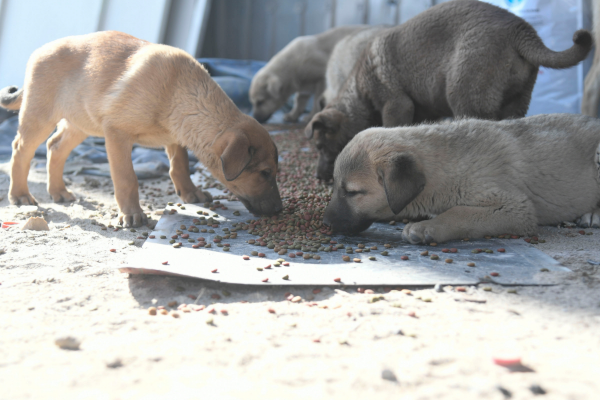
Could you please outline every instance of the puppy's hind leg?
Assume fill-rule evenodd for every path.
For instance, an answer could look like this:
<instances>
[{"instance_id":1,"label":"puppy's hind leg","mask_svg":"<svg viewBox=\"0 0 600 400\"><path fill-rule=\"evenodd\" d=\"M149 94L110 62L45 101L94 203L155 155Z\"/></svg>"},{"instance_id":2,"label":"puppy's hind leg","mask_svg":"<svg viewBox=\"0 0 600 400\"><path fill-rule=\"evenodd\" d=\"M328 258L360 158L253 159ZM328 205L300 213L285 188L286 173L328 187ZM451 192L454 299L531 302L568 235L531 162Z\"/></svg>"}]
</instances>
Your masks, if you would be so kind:
<instances>
[{"instance_id":1,"label":"puppy's hind leg","mask_svg":"<svg viewBox=\"0 0 600 400\"><path fill-rule=\"evenodd\" d=\"M38 146L46 140L56 125L56 121L49 120L41 117L42 111L40 111L35 115L26 108L21 108L20 125L17 134L12 144L11 169L10 175L9 198L10 203L18 205L22 204L27 205L37 204L36 200L29 192L27 181L31 161Z\"/></svg>"},{"instance_id":2,"label":"puppy's hind leg","mask_svg":"<svg viewBox=\"0 0 600 400\"><path fill-rule=\"evenodd\" d=\"M189 161L187 151L184 147L174 144L166 147L165 149L170 161L170 175L175 187L177 195L181 198L184 203L200 203L212 201L212 197L209 192L204 192L193 184L190 178L189 169Z\"/></svg>"},{"instance_id":3,"label":"puppy's hind leg","mask_svg":"<svg viewBox=\"0 0 600 400\"><path fill-rule=\"evenodd\" d=\"M63 178L64 165L71 151L85 139L87 135L77 128L71 125L67 120L64 119L59 122L56 133L47 141L48 157L48 162L47 166L48 176L48 184L47 188L49 193L55 202L67 202L74 201L75 197L71 192L66 189Z\"/></svg>"},{"instance_id":4,"label":"puppy's hind leg","mask_svg":"<svg viewBox=\"0 0 600 400\"><path fill-rule=\"evenodd\" d=\"M294 104L292 110L284 115L284 122L297 122L299 117L305 111L306 105L311 96L311 93L303 93L299 92L295 94L294 100Z\"/></svg>"},{"instance_id":5,"label":"puppy's hind leg","mask_svg":"<svg viewBox=\"0 0 600 400\"><path fill-rule=\"evenodd\" d=\"M131 136L113 128L104 128L105 141L111 174L115 190L115 197L121 213L119 217L119 222L125 227L138 227L147 224L147 217L139 205L138 181L134 171L131 156L133 145Z\"/></svg>"},{"instance_id":6,"label":"puppy's hind leg","mask_svg":"<svg viewBox=\"0 0 600 400\"><path fill-rule=\"evenodd\" d=\"M488 235L496 235L506 233L524 235L530 235L535 233L537 225L532 205L527 206L519 204L518 208L505 205L479 207L473 206L456 206L430 220L407 224L403 232L403 238L413 244L450 241L465 238L478 238Z\"/></svg>"}]
</instances>

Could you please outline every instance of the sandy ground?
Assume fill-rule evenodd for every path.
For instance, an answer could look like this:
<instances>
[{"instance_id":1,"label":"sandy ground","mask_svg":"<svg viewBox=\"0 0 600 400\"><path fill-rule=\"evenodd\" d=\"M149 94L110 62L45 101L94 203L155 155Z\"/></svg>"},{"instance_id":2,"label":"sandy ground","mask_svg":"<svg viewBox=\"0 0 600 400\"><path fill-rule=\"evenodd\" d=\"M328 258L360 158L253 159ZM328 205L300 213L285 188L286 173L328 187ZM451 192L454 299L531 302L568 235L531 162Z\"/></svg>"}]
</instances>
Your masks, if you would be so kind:
<instances>
[{"instance_id":1,"label":"sandy ground","mask_svg":"<svg viewBox=\"0 0 600 400\"><path fill-rule=\"evenodd\" d=\"M166 398L275 399L339 398L422 399L533 399L532 385L538 385L547 393L539 398L556 399L600 399L599 367L600 355L600 269L586 260L600 261L600 231L587 229L594 235L580 236L574 229L543 227L538 234L547 241L538 247L575 272L561 276L562 284L551 287L519 287L516 294L494 284L489 292L473 286L462 294L447 286L442 294L430 289L414 290L412 294L373 288L386 299L369 304L372 295L356 293L356 289L323 288L316 296L311 289L261 289L209 284L196 280L157 276L129 276L113 269L141 250L140 232L101 230L91 219L107 224L117 213L109 178L70 177L70 188L79 200L67 205L53 204L45 188L46 173L31 172L29 186L50 226L50 232L0 230L0 280L0 399L162 399ZM196 304L215 305L217 314L209 315L206 310L180 314L180 318L148 315L147 307L165 305L170 301L194 303L188 296L202 293ZM7 202L8 176L0 173L0 220L24 221L28 216ZM492 359L520 357L530 372L514 372L495 364ZM54 344L56 338L69 335L82 342L79 351L62 350ZM173 195L145 201L145 209L152 212L177 198ZM168 178L145 181L146 187L160 187L164 193L170 184ZM285 290L302 297L300 304L284 300ZM216 293L222 295L220 300L210 299Z\"/></svg>"}]
</instances>

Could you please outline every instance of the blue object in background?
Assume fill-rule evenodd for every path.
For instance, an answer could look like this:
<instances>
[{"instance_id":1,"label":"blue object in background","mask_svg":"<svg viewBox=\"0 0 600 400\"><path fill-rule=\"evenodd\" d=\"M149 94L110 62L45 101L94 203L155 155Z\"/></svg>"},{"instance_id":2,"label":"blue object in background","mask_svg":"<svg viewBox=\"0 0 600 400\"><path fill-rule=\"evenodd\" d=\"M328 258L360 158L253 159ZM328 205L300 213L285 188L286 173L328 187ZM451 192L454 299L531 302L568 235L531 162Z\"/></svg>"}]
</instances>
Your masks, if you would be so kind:
<instances>
[{"instance_id":1,"label":"blue object in background","mask_svg":"<svg viewBox=\"0 0 600 400\"><path fill-rule=\"evenodd\" d=\"M240 60L213 58L201 58L197 60L203 64L208 71L210 75L232 100L242 112L250 113L252 106L249 99L249 91L252 78L266 63L262 61L248 60Z\"/></svg>"}]
</instances>

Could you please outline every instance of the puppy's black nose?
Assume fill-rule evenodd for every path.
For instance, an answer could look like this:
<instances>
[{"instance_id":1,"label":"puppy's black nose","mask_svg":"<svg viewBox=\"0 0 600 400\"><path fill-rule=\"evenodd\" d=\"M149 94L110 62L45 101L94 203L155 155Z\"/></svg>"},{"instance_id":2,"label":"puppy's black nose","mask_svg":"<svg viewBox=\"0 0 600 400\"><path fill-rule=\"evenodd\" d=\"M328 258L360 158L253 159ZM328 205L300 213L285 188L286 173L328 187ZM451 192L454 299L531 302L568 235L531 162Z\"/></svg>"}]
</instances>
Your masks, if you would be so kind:
<instances>
[{"instance_id":1,"label":"puppy's black nose","mask_svg":"<svg viewBox=\"0 0 600 400\"><path fill-rule=\"evenodd\" d=\"M270 115L268 116L266 116L262 114L253 113L253 118L255 119L260 123L264 123L269 119Z\"/></svg>"}]
</instances>

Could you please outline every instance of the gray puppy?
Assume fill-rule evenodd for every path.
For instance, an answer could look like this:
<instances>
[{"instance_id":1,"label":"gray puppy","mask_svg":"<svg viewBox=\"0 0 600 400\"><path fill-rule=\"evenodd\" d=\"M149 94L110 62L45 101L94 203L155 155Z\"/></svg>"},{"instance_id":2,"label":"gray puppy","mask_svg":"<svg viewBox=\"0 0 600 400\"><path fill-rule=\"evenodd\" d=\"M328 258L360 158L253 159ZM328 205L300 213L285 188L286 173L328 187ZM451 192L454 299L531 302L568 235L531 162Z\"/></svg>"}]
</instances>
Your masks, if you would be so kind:
<instances>
[{"instance_id":1,"label":"gray puppy","mask_svg":"<svg viewBox=\"0 0 600 400\"><path fill-rule=\"evenodd\" d=\"M428 217L432 219L407 224L402 235L412 244L436 242L501 234L531 235L535 233L538 225L553 225L578 218L581 226L600 227L600 183L598 157L600 138L600 121L586 116L567 114L553 114L497 122L469 119L431 125L397 128L372 128L358 134L344 149L335 163L333 196L324 214L324 222L338 232L355 233L368 228L374 221L390 219Z\"/></svg>"},{"instance_id":2,"label":"gray puppy","mask_svg":"<svg viewBox=\"0 0 600 400\"><path fill-rule=\"evenodd\" d=\"M272 58L254 77L251 83L249 96L253 107L253 116L260 122L266 122L274 112L283 106L291 95L295 93L293 109L284 116L285 122L296 122L305 109L308 101L314 93L315 99L310 119L319 108L316 100L321 96L325 88L325 73L328 60L335 45L348 34L364 28L363 24L355 26L345 26L333 28L317 35L303 36L294 39Z\"/></svg>"},{"instance_id":3,"label":"gray puppy","mask_svg":"<svg viewBox=\"0 0 600 400\"><path fill-rule=\"evenodd\" d=\"M327 104L331 103L337 96L361 55L364 50L373 38L391 27L387 25L379 25L381 26L366 27L343 38L334 48L327 65L326 76L326 88L322 98L321 109Z\"/></svg>"},{"instance_id":4,"label":"gray puppy","mask_svg":"<svg viewBox=\"0 0 600 400\"><path fill-rule=\"evenodd\" d=\"M586 57L592 45L591 34L585 30L578 31L573 35L574 46L562 52L554 52L545 46L532 26L522 19L503 9L480 1L456 0L435 6L397 27L388 30L371 41L336 100L315 116L305 130L307 138L315 137L316 147L320 150L318 177L326 180L331 179L335 158L356 133L373 126L393 127L450 117L473 117L495 120L522 117L526 114L540 65L552 68L566 68L575 65Z\"/></svg>"}]
</instances>

